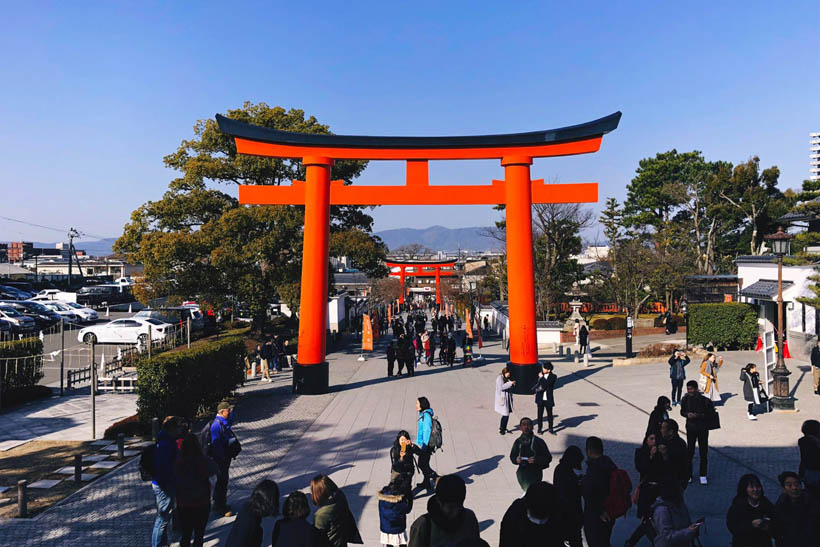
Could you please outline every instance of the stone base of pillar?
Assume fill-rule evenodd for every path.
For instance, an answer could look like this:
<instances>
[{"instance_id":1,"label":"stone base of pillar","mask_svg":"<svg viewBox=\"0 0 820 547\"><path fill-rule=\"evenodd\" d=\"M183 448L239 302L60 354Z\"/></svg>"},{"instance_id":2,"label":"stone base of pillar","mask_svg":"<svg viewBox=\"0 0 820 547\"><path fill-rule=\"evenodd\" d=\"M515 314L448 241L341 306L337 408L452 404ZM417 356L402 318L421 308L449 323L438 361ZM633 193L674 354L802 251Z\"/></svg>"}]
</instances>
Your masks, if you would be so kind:
<instances>
[{"instance_id":1,"label":"stone base of pillar","mask_svg":"<svg viewBox=\"0 0 820 547\"><path fill-rule=\"evenodd\" d=\"M795 399L791 397L779 397L775 396L771 398L772 406L774 410L783 411L795 411Z\"/></svg>"},{"instance_id":2,"label":"stone base of pillar","mask_svg":"<svg viewBox=\"0 0 820 547\"><path fill-rule=\"evenodd\" d=\"M328 362L318 364L302 365L298 363L294 363L293 370L293 392L299 394L305 395L324 394L329 392L329 371Z\"/></svg>"},{"instance_id":3,"label":"stone base of pillar","mask_svg":"<svg viewBox=\"0 0 820 547\"><path fill-rule=\"evenodd\" d=\"M511 373L511 380L517 382L513 388L513 393L517 394L530 395L535 392L532 389L538 379L538 374L541 370L539 363L529 364L516 364L508 361L507 368Z\"/></svg>"}]
</instances>

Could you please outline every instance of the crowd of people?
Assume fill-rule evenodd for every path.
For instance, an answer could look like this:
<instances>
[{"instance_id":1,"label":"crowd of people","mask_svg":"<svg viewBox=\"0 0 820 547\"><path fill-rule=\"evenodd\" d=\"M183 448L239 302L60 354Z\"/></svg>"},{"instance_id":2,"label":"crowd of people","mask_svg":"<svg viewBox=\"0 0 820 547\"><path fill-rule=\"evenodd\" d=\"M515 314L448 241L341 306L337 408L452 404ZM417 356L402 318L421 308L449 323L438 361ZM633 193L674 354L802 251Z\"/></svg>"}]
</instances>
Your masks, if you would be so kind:
<instances>
[{"instance_id":1,"label":"crowd of people","mask_svg":"<svg viewBox=\"0 0 820 547\"><path fill-rule=\"evenodd\" d=\"M545 410L548 433L555 434L553 414L557 376L552 363L545 360L530 391L535 397L537 419L521 418L508 455L523 496L514 500L501 517L499 546L537 546L610 546L614 523L634 505L639 522L625 543L631 547L646 538L655 546L695 546L706 519L694 519L682 495L694 480L708 486L709 434L720 428L718 374L723 360L711 353L702 360L697 379L686 381L686 368L692 360L680 349L669 358L672 397L660 396L649 417L640 446L635 449L633 463L639 481L633 486L628 473L606 453L604 440L588 436L583 447L567 445L549 483L543 477L554 459L543 436ZM415 436L406 430L398 431L389 449L390 467L377 494L381 545L398 547L483 546L478 518L465 504L467 489L464 479L455 474L440 475L431 467L431 456L443 445L443 431L427 396L416 399L417 422ZM235 511L226 504L231 461L238 456L242 448L232 428L234 417L232 404L223 401L209 424L196 436L182 418L167 417L140 471L152 481L157 511L151 545L168 545L171 533L180 535L180 546L202 545L209 515L230 516ZM820 546L820 421L805 420L799 442L800 468L784 471L778 477L781 490L773 503L765 494L760 477L749 473L739 478L736 495L727 510L725 521L735 547ZM310 482L308 495L297 489L287 494L270 540L273 546L340 546L363 543L356 519L342 490L326 475L318 474ZM258 546L268 544L263 536L262 519L279 515L280 491L275 481L263 480L239 509L226 543L230 546ZM399 343L388 356L388 373L392 375L394 359L411 374L420 357L432 358L424 313L391 324ZM506 436L514 402L512 372L505 367L495 380L495 410L500 416L499 433ZM754 364L743 367L740 377L751 420L768 402ZM437 317L432 332L451 337L456 322ZM427 494L426 512L410 523L407 518L421 494ZM419 339L422 345L409 345L406 341ZM685 428L686 440L682 439L679 423ZM311 501L316 510L310 523Z\"/></svg>"}]
</instances>

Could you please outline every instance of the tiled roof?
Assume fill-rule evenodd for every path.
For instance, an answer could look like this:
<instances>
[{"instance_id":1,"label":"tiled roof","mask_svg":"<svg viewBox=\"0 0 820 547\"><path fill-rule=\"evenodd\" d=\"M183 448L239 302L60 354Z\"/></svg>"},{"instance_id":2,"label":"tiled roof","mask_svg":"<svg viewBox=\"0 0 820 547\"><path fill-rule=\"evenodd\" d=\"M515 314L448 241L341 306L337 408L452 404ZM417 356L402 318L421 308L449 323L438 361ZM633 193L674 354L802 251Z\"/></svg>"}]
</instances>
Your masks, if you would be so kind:
<instances>
[{"instance_id":1,"label":"tiled roof","mask_svg":"<svg viewBox=\"0 0 820 547\"><path fill-rule=\"evenodd\" d=\"M777 280L760 280L742 289L739 294L743 296L760 299L772 299L776 297L777 293ZM793 284L793 282L784 280L783 283L784 289Z\"/></svg>"}]
</instances>

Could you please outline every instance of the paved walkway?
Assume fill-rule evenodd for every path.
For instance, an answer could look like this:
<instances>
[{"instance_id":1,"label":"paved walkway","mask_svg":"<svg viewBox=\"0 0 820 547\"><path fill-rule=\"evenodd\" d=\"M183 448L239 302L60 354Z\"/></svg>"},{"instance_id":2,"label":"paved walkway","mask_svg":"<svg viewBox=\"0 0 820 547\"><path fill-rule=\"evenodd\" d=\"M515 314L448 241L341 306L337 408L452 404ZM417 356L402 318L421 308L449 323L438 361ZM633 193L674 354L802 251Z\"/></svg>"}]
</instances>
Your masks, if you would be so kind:
<instances>
[{"instance_id":1,"label":"paved walkway","mask_svg":"<svg viewBox=\"0 0 820 547\"><path fill-rule=\"evenodd\" d=\"M229 502L238 507L256 483L265 477L277 480L283 496L295 489L306 491L313 474L327 472L344 490L358 521L366 545L378 545L377 491L389 480L388 449L400 428L415 434L415 398L427 395L444 428L445 448L433 457L432 466L441 474L457 472L469 483L466 505L476 511L484 539L497 546L500 519L510 503L521 494L508 455L514 436L498 436L498 416L491 410L495 378L506 359L499 343L493 339L482 351L485 357L474 369L423 367L414 378L387 379L384 359L372 358L364 363L357 362L358 351L333 353L329 358L333 391L328 395L295 397L289 393L289 373L276 378L272 384L250 383L237 408L237 433L243 442L243 451L231 472ZM706 516L707 523L702 540L704 545L728 545L725 515L740 475L750 472L758 473L771 500L779 494L774 480L778 472L798 467L797 441L802 420L818 415L820 397L810 395L810 378L795 359L789 361L800 412L764 415L756 423L747 420L738 377L740 366L749 360L760 361L760 353L738 352L728 354L719 378L727 402L720 410L723 428L710 437L709 486L692 484L685 495L693 516ZM547 481L566 446L581 445L589 434L603 437L608 455L634 475L632 459L657 396L668 392L668 367L664 364L612 368L610 346L595 352L592 367L583 369L568 360L555 360L559 380L556 414L557 435L545 437L555 459L546 474ZM153 497L132 463L101 479L32 521L0 522L0 536L15 545L148 545L153 514ZM227 535L231 519L218 519L209 524L208 545L216 545ZM511 425L523 416L536 414L532 396L517 396ZM612 545L621 545L638 521L632 517L617 521ZM411 520L425 512L427 497L420 497L415 504ZM265 533L268 542L274 521L267 518ZM695 363L690 366L689 377L695 378Z\"/></svg>"},{"instance_id":2,"label":"paved walkway","mask_svg":"<svg viewBox=\"0 0 820 547\"><path fill-rule=\"evenodd\" d=\"M92 439L90 388L83 389L73 390L70 395L51 397L30 402L19 407L0 413L4 425L0 432L0 459L3 451L31 440L60 440L83 441ZM136 394L120 393L108 393L95 396L96 434L94 438L101 439L106 429L115 422L136 413Z\"/></svg>"}]
</instances>

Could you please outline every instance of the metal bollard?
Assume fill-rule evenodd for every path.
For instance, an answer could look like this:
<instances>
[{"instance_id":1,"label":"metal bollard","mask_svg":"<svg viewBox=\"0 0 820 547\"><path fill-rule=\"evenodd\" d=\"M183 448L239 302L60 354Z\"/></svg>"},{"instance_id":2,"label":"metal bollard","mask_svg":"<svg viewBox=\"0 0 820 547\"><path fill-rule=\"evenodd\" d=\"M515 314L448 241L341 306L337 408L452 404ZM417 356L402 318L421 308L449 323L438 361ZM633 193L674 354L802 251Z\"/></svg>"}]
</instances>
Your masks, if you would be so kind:
<instances>
[{"instance_id":1,"label":"metal bollard","mask_svg":"<svg viewBox=\"0 0 820 547\"><path fill-rule=\"evenodd\" d=\"M77 454L74 458L74 479L77 483L81 482L82 478L82 467L83 465L82 454Z\"/></svg>"},{"instance_id":2,"label":"metal bollard","mask_svg":"<svg viewBox=\"0 0 820 547\"><path fill-rule=\"evenodd\" d=\"M590 361L590 355L589 353L585 353L583 357L583 362L585 367L587 367L591 366Z\"/></svg>"},{"instance_id":3,"label":"metal bollard","mask_svg":"<svg viewBox=\"0 0 820 547\"><path fill-rule=\"evenodd\" d=\"M574 353L574 364L578 365L577 364L579 363L579 354L576 350Z\"/></svg>"},{"instance_id":4,"label":"metal bollard","mask_svg":"<svg viewBox=\"0 0 820 547\"><path fill-rule=\"evenodd\" d=\"M159 419L157 418L153 418L152 421L152 434L154 442L157 442L159 430L160 428Z\"/></svg>"},{"instance_id":5,"label":"metal bollard","mask_svg":"<svg viewBox=\"0 0 820 547\"><path fill-rule=\"evenodd\" d=\"M18 488L18 518L27 518L27 480L21 480L17 482Z\"/></svg>"},{"instance_id":6,"label":"metal bollard","mask_svg":"<svg viewBox=\"0 0 820 547\"><path fill-rule=\"evenodd\" d=\"M117 457L120 461L124 459L124 437L125 437L123 433L119 433L117 437Z\"/></svg>"}]
</instances>

